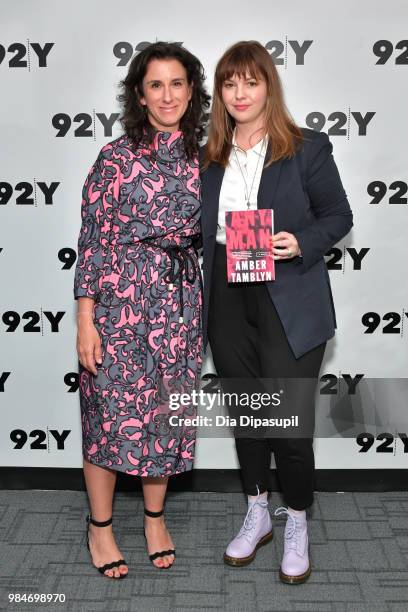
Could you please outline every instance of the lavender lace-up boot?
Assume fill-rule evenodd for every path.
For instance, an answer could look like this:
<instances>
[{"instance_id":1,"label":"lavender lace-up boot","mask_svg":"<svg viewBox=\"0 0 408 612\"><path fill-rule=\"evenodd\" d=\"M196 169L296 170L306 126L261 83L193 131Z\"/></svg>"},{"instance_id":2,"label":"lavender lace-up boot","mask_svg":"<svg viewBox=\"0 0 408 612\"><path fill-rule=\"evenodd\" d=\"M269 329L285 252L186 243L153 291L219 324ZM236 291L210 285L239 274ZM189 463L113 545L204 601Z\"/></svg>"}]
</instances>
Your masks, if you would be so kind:
<instances>
[{"instance_id":1,"label":"lavender lace-up boot","mask_svg":"<svg viewBox=\"0 0 408 612\"><path fill-rule=\"evenodd\" d=\"M272 522L268 508L268 502L261 499L259 494L256 499L248 502L248 510L242 526L238 534L229 544L224 555L224 562L229 565L234 566L243 566L252 562L255 557L257 549L271 540L273 536Z\"/></svg>"},{"instance_id":2,"label":"lavender lace-up boot","mask_svg":"<svg viewBox=\"0 0 408 612\"><path fill-rule=\"evenodd\" d=\"M293 513L289 508L280 507L273 513L277 516L284 514L288 515L284 535L284 552L279 574L281 581L288 584L297 584L305 582L308 578L311 572L310 562L309 564L308 545L307 522L305 512L301 515Z\"/></svg>"}]
</instances>

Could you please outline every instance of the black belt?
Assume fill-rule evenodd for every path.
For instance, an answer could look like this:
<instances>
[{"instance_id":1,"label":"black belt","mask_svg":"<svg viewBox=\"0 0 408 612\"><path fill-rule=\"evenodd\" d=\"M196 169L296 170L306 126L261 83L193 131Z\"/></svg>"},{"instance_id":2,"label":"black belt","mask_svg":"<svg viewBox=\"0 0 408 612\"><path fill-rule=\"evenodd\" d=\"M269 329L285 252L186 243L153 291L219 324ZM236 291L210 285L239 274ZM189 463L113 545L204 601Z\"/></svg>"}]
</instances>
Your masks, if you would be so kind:
<instances>
[{"instance_id":1,"label":"black belt","mask_svg":"<svg viewBox=\"0 0 408 612\"><path fill-rule=\"evenodd\" d=\"M172 284L178 281L179 289L180 312L179 323L183 323L184 308L183 291L183 275L184 271L186 280L189 284L193 285L197 277L197 273L195 260L191 253L188 252L188 247L183 247L176 245L178 246L162 247L163 249L168 255L170 259L170 269L165 278L165 280ZM176 272L176 261L178 264L178 269Z\"/></svg>"},{"instance_id":2,"label":"black belt","mask_svg":"<svg viewBox=\"0 0 408 612\"><path fill-rule=\"evenodd\" d=\"M183 273L185 273L186 280L189 284L193 285L197 277L196 260L188 250L193 245L184 246L176 245L164 246L148 239L142 241L162 249L167 253L170 259L170 269L164 279L171 285L178 282L179 290L180 314L179 323L183 323L184 308L183 291ZM197 254L194 248L194 254L197 258ZM178 263L178 267L176 271L176 261Z\"/></svg>"}]
</instances>

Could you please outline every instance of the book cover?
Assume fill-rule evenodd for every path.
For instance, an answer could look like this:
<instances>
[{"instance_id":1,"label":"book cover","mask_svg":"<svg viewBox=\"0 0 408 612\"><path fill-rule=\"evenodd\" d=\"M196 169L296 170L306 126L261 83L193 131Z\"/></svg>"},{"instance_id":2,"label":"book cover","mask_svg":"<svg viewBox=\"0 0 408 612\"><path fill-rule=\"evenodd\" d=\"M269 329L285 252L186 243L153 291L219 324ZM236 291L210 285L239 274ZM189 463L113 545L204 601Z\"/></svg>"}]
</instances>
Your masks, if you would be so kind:
<instances>
[{"instance_id":1,"label":"book cover","mask_svg":"<svg viewBox=\"0 0 408 612\"><path fill-rule=\"evenodd\" d=\"M226 211L225 216L227 265L227 277L229 283L258 282L275 280L275 268L272 250L273 220L273 209L257 209L256 210L234 211Z\"/></svg>"}]
</instances>

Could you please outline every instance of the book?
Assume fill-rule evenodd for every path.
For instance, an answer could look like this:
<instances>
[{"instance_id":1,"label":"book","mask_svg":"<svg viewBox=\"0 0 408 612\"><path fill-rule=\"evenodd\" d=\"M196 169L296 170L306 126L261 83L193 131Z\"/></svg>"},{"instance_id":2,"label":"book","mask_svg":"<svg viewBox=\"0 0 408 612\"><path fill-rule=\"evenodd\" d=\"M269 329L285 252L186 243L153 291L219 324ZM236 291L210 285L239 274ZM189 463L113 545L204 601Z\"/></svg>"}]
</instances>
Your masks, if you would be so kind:
<instances>
[{"instance_id":1,"label":"book","mask_svg":"<svg viewBox=\"0 0 408 612\"><path fill-rule=\"evenodd\" d=\"M271 238L273 234L273 209L257 209L255 210L233 211L226 211L225 216L227 264L227 278L229 283L259 282L276 280Z\"/></svg>"}]
</instances>

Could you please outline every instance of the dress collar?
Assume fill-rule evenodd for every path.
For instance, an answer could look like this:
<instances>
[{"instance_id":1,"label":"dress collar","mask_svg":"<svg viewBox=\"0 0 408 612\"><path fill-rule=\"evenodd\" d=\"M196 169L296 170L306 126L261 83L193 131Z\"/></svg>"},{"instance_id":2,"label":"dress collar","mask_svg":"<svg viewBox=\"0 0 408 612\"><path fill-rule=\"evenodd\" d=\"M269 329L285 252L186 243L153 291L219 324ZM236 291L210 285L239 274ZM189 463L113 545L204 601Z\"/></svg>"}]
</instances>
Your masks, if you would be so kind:
<instances>
[{"instance_id":1,"label":"dress collar","mask_svg":"<svg viewBox=\"0 0 408 612\"><path fill-rule=\"evenodd\" d=\"M157 156L164 161L175 161L185 156L185 149L183 132L179 130L171 132L156 131L152 145L153 149L157 152Z\"/></svg>"}]
</instances>

